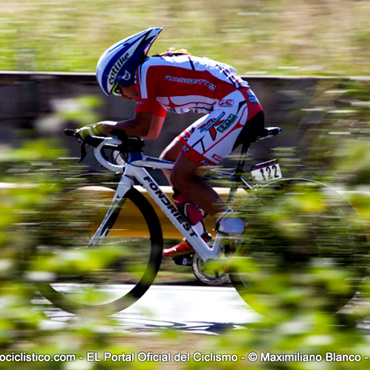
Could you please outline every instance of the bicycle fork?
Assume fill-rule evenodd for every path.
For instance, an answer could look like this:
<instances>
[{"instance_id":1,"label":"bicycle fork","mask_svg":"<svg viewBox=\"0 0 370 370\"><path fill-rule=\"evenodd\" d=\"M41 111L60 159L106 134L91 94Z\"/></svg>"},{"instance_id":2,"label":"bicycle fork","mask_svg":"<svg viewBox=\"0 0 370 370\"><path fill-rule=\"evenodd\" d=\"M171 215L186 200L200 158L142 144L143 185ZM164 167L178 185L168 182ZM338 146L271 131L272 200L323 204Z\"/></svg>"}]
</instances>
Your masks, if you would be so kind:
<instances>
[{"instance_id":1,"label":"bicycle fork","mask_svg":"<svg viewBox=\"0 0 370 370\"><path fill-rule=\"evenodd\" d=\"M88 246L97 244L98 242L106 236L118 217L120 211L125 200L125 194L132 188L133 184L133 180L126 176L122 176L116 190L110 206L102 222L97 230L89 242Z\"/></svg>"}]
</instances>

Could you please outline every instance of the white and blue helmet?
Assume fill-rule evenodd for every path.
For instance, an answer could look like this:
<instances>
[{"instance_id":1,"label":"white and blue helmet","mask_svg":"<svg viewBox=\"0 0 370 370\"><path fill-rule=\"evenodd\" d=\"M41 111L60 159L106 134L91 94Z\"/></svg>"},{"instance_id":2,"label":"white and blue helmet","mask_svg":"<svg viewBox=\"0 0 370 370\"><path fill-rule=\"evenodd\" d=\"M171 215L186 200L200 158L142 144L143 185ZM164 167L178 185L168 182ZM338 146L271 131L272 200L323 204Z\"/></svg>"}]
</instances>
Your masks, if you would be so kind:
<instances>
[{"instance_id":1,"label":"white and blue helmet","mask_svg":"<svg viewBox=\"0 0 370 370\"><path fill-rule=\"evenodd\" d=\"M150 28L128 37L116 43L108 48L102 55L97 63L96 78L101 88L106 95L110 95L119 83L124 86L128 86L135 82L135 72L143 57L146 56L152 44L163 29L159 27L157 28Z\"/></svg>"}]
</instances>

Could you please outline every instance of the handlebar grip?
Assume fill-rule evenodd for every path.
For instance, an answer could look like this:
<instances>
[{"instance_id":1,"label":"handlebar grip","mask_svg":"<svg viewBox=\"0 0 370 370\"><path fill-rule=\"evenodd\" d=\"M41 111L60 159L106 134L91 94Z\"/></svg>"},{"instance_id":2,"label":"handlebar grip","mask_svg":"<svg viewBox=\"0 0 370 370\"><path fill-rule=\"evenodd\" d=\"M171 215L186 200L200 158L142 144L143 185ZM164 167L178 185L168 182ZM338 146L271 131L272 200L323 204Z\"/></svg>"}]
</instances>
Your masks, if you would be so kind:
<instances>
[{"instance_id":1,"label":"handlebar grip","mask_svg":"<svg viewBox=\"0 0 370 370\"><path fill-rule=\"evenodd\" d=\"M93 147L97 148L104 139L104 137L100 137L90 136L91 137L86 137L84 140L86 144L88 144Z\"/></svg>"},{"instance_id":2,"label":"handlebar grip","mask_svg":"<svg viewBox=\"0 0 370 370\"><path fill-rule=\"evenodd\" d=\"M73 137L75 133L76 130L74 129L65 129L64 132L66 136L71 136Z\"/></svg>"},{"instance_id":3,"label":"handlebar grip","mask_svg":"<svg viewBox=\"0 0 370 370\"><path fill-rule=\"evenodd\" d=\"M87 137L83 140L84 142L85 143L90 145L94 147L97 147L104 139L104 137L99 137L93 136L91 137ZM76 130L74 129L65 129L64 132L66 136L73 137L75 136Z\"/></svg>"}]
</instances>

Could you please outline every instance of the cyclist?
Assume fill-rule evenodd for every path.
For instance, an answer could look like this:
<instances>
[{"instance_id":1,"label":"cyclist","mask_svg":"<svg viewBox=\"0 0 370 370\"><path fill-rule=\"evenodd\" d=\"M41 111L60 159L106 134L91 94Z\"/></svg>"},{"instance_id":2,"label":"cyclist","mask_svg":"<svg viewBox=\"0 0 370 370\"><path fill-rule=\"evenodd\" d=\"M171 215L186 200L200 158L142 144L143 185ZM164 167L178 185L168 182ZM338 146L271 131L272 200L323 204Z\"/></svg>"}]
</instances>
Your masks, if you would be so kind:
<instances>
[{"instance_id":1,"label":"cyclist","mask_svg":"<svg viewBox=\"0 0 370 370\"><path fill-rule=\"evenodd\" d=\"M104 121L77 130L76 137L80 140L91 134L100 135L111 135L112 130L124 130L128 136L139 136L150 139L156 139L161 132L167 112L185 113L191 110L205 114L176 137L161 154L161 158L175 162L173 171L164 173L174 189L173 200L207 242L211 242L202 222L206 213L215 216L217 229L230 235L242 234L244 230L244 222L229 209L212 187L202 179L200 168L217 165L221 161L248 136L256 136L264 126L264 115L261 105L246 81L240 78L233 67L210 59L193 56L183 50L150 56L146 55L163 28L150 28L117 42L107 49L102 55L97 63L96 78L105 95L113 95L136 101L136 113L134 118L120 122ZM194 249L184 239L181 243L164 251L164 257L174 257L187 253Z\"/></svg>"}]
</instances>

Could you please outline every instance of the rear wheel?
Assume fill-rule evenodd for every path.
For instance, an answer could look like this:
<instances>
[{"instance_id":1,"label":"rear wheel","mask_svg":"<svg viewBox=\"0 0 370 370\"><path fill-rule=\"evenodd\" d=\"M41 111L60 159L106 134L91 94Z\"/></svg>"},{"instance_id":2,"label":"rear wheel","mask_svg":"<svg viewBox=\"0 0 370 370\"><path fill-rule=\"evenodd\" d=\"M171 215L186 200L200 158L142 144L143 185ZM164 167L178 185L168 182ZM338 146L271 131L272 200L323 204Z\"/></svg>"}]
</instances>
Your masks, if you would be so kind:
<instances>
[{"instance_id":1,"label":"rear wheel","mask_svg":"<svg viewBox=\"0 0 370 370\"><path fill-rule=\"evenodd\" d=\"M106 186L96 186L91 184L81 185L79 179L68 191L56 194L50 204L51 209L47 212L43 221L40 234L44 240L38 244L35 256L31 264L31 274L38 283L40 293L59 308L71 312L85 310L98 310L108 314L123 310L139 299L152 284L160 267L162 257L163 241L160 222L154 210L146 198L137 190L133 188L126 193L125 198L116 204L114 211L109 217L107 224L107 235L96 245L87 245L102 221L110 205L114 191Z\"/></svg>"},{"instance_id":2,"label":"rear wheel","mask_svg":"<svg viewBox=\"0 0 370 370\"><path fill-rule=\"evenodd\" d=\"M367 270L368 247L366 237L359 224L355 211L338 193L314 181L295 179L288 179L274 182L261 188L242 205L240 211L248 223L243 240L234 250L229 274L233 284L243 299L258 312L268 315L278 308L297 310L309 310L313 308L326 312L337 312L356 295Z\"/></svg>"}]
</instances>

